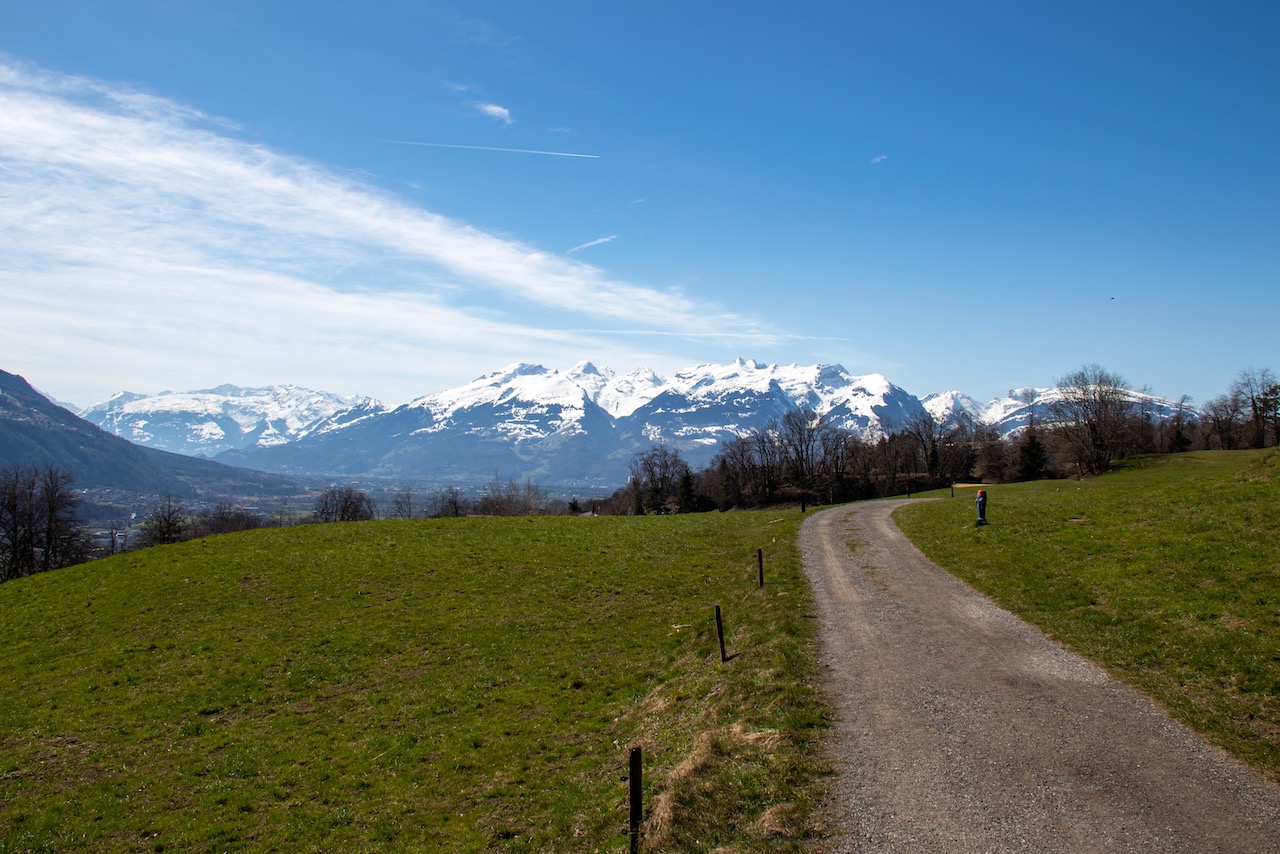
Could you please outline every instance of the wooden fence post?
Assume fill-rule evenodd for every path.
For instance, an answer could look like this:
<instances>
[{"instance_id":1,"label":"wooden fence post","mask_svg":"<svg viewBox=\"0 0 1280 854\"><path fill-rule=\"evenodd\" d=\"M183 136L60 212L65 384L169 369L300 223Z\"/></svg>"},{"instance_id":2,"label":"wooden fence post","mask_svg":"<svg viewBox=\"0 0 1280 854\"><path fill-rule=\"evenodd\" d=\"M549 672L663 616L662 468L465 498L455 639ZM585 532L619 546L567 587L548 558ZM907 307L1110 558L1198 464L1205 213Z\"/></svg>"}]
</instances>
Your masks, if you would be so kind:
<instances>
[{"instance_id":1,"label":"wooden fence post","mask_svg":"<svg viewBox=\"0 0 1280 854\"><path fill-rule=\"evenodd\" d=\"M637 746L630 749L629 766L629 800L630 806L628 832L630 844L630 851L634 854L639 851L639 832L643 814L642 761L642 748Z\"/></svg>"},{"instance_id":2,"label":"wooden fence post","mask_svg":"<svg viewBox=\"0 0 1280 854\"><path fill-rule=\"evenodd\" d=\"M725 645L723 624L720 605L715 605L715 617L721 658L722 664L728 661Z\"/></svg>"}]
</instances>

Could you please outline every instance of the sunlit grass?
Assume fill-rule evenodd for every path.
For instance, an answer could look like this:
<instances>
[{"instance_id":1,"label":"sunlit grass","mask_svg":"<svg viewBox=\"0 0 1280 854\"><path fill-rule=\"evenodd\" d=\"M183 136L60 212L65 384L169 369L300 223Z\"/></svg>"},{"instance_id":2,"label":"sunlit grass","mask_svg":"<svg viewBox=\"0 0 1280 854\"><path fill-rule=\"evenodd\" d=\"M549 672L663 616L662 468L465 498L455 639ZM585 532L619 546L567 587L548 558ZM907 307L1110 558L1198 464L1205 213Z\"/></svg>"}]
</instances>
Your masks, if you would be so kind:
<instances>
[{"instance_id":1,"label":"sunlit grass","mask_svg":"<svg viewBox=\"0 0 1280 854\"><path fill-rule=\"evenodd\" d=\"M1280 451L1199 453L1139 459L1108 475L1084 481L1050 481L989 488L988 527L976 527L972 490L956 490L956 498L902 508L895 519L927 555L1061 640L1152 694L1188 723L1278 778L1280 771Z\"/></svg>"},{"instance_id":2,"label":"sunlit grass","mask_svg":"<svg viewBox=\"0 0 1280 854\"><path fill-rule=\"evenodd\" d=\"M625 851L627 748L645 746L649 844L676 850L735 843L787 851L801 835L821 777L815 746L826 714L813 692L808 595L793 542L800 516L793 512L634 518L475 519L343 524L254 531L148 550L0 586L0 820L7 849L206 851L236 849ZM713 605L723 605L731 662L721 664L713 621ZM769 583L757 590L756 548L765 548Z\"/></svg>"}]
</instances>

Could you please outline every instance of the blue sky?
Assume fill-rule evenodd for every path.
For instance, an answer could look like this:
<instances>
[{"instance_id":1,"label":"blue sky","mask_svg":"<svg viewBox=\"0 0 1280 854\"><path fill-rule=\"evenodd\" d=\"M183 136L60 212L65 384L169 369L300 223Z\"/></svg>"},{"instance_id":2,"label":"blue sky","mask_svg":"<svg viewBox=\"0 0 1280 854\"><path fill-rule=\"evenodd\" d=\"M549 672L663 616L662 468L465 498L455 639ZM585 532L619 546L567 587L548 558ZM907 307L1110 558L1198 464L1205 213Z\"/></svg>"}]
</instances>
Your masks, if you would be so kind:
<instances>
[{"instance_id":1,"label":"blue sky","mask_svg":"<svg viewBox=\"0 0 1280 854\"><path fill-rule=\"evenodd\" d=\"M853 373L879 373L916 395L957 388L984 401L1016 386L1043 385L1095 361L1158 394L1205 400L1224 391L1241 368L1280 366L1280 5L1273 2L520 2L13 0L0 4L0 367L81 406L117 392L286 383L400 403L522 360L565 369L584 358L622 373L644 365L662 373L707 362L841 363Z\"/></svg>"}]
</instances>

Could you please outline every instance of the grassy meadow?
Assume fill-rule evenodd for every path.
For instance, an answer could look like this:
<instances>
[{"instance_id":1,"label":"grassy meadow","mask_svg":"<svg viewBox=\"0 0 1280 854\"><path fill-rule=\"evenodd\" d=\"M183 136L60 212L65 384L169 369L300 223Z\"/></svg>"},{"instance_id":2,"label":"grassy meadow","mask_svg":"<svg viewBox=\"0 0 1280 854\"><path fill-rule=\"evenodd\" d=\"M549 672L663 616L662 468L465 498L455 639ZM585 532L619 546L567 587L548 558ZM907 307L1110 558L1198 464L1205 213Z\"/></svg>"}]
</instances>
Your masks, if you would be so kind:
<instances>
[{"instance_id":1,"label":"grassy meadow","mask_svg":"<svg viewBox=\"0 0 1280 854\"><path fill-rule=\"evenodd\" d=\"M252 531L150 549L0 585L0 851L184 851L269 850L626 851L628 747L644 747L647 850L795 850L823 780L816 749L828 719L813 689L812 610L794 543L798 511L631 518L458 519L335 524ZM712 607L722 605L729 661L721 663ZM756 548L765 550L766 586L757 588Z\"/></svg>"},{"instance_id":2,"label":"grassy meadow","mask_svg":"<svg viewBox=\"0 0 1280 854\"><path fill-rule=\"evenodd\" d=\"M1107 475L1084 481L1052 481L989 487L988 526L977 528L973 489L956 489L954 498L900 508L894 518L932 559L1050 634L1156 698L1182 720L1280 781L1280 450L1195 453L1133 460Z\"/></svg>"},{"instance_id":3,"label":"grassy meadow","mask_svg":"<svg viewBox=\"0 0 1280 854\"><path fill-rule=\"evenodd\" d=\"M801 851L820 831L809 827L828 772L819 756L829 717L814 689L813 610L794 543L802 514L789 510L640 518L457 519L336 524L252 531L146 550L0 585L0 851L626 851L628 748L645 748L645 851ZM972 489L898 510L897 521L932 558L1059 639L1156 697L1182 719L1280 780L1280 451L1200 453L1134 460L1102 478L990 487L989 526L976 527ZM729 661L722 664L713 620L716 603L723 608ZM765 550L766 586L757 588L756 548Z\"/></svg>"}]
</instances>

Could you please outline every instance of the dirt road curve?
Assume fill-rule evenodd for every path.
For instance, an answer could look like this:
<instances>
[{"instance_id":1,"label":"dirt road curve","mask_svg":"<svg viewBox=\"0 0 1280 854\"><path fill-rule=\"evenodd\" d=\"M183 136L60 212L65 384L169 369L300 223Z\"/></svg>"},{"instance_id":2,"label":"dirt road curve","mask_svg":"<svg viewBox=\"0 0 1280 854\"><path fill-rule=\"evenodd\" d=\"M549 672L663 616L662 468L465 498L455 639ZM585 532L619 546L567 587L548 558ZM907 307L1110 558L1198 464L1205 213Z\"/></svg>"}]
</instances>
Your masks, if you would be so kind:
<instances>
[{"instance_id":1,"label":"dirt road curve","mask_svg":"<svg viewBox=\"0 0 1280 854\"><path fill-rule=\"evenodd\" d=\"M888 514L903 502L874 502L833 509L811 517L802 528L800 544L820 609L823 672L841 718L836 734L842 783L830 816L842 829L831 851L1280 852L1280 789L1198 738L1133 690L1113 680L1102 669L1071 654L928 561L898 530Z\"/></svg>"}]
</instances>

